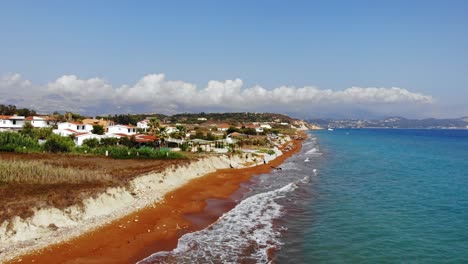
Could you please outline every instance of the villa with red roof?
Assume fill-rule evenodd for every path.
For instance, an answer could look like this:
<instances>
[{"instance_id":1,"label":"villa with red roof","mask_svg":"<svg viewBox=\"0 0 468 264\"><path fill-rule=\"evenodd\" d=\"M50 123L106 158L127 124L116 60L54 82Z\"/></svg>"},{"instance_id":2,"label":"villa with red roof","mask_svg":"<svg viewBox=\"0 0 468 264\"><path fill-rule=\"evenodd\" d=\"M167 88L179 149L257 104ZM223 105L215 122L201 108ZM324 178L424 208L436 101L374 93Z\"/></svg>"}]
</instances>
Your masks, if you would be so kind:
<instances>
[{"instance_id":1,"label":"villa with red roof","mask_svg":"<svg viewBox=\"0 0 468 264\"><path fill-rule=\"evenodd\" d=\"M23 116L19 116L16 115L12 116L0 116L0 129L5 129L18 130L22 128L25 122L25 117Z\"/></svg>"},{"instance_id":2,"label":"villa with red roof","mask_svg":"<svg viewBox=\"0 0 468 264\"><path fill-rule=\"evenodd\" d=\"M49 121L47 117L31 116L27 117L26 116L25 120L31 123L32 126L36 128L41 128L50 127L50 125Z\"/></svg>"}]
</instances>

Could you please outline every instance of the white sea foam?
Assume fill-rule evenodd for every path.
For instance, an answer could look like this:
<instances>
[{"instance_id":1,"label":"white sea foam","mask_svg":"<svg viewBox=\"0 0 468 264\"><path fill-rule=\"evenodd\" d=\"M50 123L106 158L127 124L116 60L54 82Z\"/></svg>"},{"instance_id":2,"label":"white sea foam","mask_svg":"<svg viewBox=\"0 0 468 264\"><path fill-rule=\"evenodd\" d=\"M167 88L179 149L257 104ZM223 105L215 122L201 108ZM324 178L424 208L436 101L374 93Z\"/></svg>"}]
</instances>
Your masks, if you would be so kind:
<instances>
[{"instance_id":1,"label":"white sea foam","mask_svg":"<svg viewBox=\"0 0 468 264\"><path fill-rule=\"evenodd\" d=\"M315 147L309 150L304 154L309 155L313 155L311 154L320 155L322 154L320 153L318 148Z\"/></svg>"},{"instance_id":2,"label":"white sea foam","mask_svg":"<svg viewBox=\"0 0 468 264\"><path fill-rule=\"evenodd\" d=\"M158 252L139 262L140 263L235 263L243 262L268 263L268 250L280 247L281 243L279 239L279 228L275 228L273 224L273 220L279 218L282 214L282 206L278 204L275 200L282 197L295 190L299 184L309 181L309 177L306 177L294 183L290 183L283 187L275 190L255 195L245 199L233 209L225 214L216 222L203 230L186 234L179 239L177 248L169 252Z\"/></svg>"},{"instance_id":3,"label":"white sea foam","mask_svg":"<svg viewBox=\"0 0 468 264\"><path fill-rule=\"evenodd\" d=\"M283 169L281 170L299 170L299 169L298 165L294 162L287 162L283 164L282 164L281 168Z\"/></svg>"}]
</instances>

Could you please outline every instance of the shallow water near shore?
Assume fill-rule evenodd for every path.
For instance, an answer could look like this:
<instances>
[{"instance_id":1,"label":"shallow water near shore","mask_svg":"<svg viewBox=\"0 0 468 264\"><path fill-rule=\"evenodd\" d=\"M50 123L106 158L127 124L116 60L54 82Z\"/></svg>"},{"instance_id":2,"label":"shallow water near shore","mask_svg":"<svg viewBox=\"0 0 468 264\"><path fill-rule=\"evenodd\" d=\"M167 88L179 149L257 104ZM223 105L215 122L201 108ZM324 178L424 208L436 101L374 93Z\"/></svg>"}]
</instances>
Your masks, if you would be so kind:
<instances>
[{"instance_id":1,"label":"shallow water near shore","mask_svg":"<svg viewBox=\"0 0 468 264\"><path fill-rule=\"evenodd\" d=\"M234 193L231 199L240 201L217 221L206 229L185 235L179 239L178 247L172 251L155 253L139 263L181 263L210 261L214 263L265 263L271 260L276 263L468 263L468 175L468 131L414 130L336 130L315 132L304 142L302 150L281 165L282 170L254 177L250 182L243 184L243 196ZM221 201L212 201L211 206L226 205Z\"/></svg>"},{"instance_id":2,"label":"shallow water near shore","mask_svg":"<svg viewBox=\"0 0 468 264\"><path fill-rule=\"evenodd\" d=\"M314 162L304 162L305 152L309 150L305 146L317 144L314 138L309 138L304 143L303 149L280 165L281 169L268 173L256 176L241 185L241 189L230 197L231 201L238 204L214 223L205 229L195 232L186 234L180 238L176 249L168 252L158 252L146 258L138 263L204 263L208 262L217 263L267 263L281 247L283 243L281 239L285 230L278 221L287 214L284 205L291 202L296 193L304 193L308 188L316 174L313 170ZM226 204L221 201L208 201L207 208L214 204ZM193 222L194 218L190 215L186 217ZM303 171L310 171L310 175L306 175ZM201 219L195 217L195 222ZM199 215L206 216L206 212ZM307 154L309 156L320 156Z\"/></svg>"},{"instance_id":3,"label":"shallow water near shore","mask_svg":"<svg viewBox=\"0 0 468 264\"><path fill-rule=\"evenodd\" d=\"M468 263L468 130L367 130L341 130L316 132L321 156L316 164L319 173L305 194L298 197L297 204L291 203L282 223L288 230L281 239L284 244L276 257L276 263ZM312 148L305 146L304 151Z\"/></svg>"}]
</instances>

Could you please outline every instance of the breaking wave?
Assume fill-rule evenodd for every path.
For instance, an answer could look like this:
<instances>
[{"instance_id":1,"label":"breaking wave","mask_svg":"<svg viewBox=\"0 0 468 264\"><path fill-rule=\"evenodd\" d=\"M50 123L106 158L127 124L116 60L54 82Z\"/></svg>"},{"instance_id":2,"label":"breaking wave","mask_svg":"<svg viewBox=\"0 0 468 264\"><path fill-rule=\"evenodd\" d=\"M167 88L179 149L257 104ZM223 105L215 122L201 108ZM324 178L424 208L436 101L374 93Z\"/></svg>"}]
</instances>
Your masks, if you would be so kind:
<instances>
[{"instance_id":1,"label":"breaking wave","mask_svg":"<svg viewBox=\"0 0 468 264\"><path fill-rule=\"evenodd\" d=\"M316 155L321 155L321 152L320 154L319 149L314 147L315 148L313 148L309 150L304 154L309 155L315 154Z\"/></svg>"},{"instance_id":2,"label":"breaking wave","mask_svg":"<svg viewBox=\"0 0 468 264\"><path fill-rule=\"evenodd\" d=\"M203 230L183 235L179 240L177 248L172 251L158 252L139 262L140 264L153 263L265 263L269 262L269 251L279 249L282 243L280 241L280 227L276 227L273 223L273 221L283 215L282 206L275 201L284 197L295 190L299 184L305 183L309 181L309 176L302 179L288 184L278 189L257 194L247 198L238 204L235 208L221 216L219 220Z\"/></svg>"}]
</instances>

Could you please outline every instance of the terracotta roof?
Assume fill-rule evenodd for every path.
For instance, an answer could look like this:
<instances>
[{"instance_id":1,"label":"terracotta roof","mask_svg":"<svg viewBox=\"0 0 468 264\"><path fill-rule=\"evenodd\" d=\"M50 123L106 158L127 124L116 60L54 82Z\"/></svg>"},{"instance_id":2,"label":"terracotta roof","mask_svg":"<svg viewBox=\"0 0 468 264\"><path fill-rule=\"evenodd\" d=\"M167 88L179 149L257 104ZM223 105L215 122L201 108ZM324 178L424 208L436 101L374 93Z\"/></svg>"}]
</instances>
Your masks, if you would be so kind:
<instances>
[{"instance_id":1,"label":"terracotta roof","mask_svg":"<svg viewBox=\"0 0 468 264\"><path fill-rule=\"evenodd\" d=\"M119 133L113 133L113 135L116 135L122 137L128 137L128 135L127 134Z\"/></svg>"},{"instance_id":2,"label":"terracotta roof","mask_svg":"<svg viewBox=\"0 0 468 264\"><path fill-rule=\"evenodd\" d=\"M29 116L25 118L26 120L30 121L34 120L43 121L46 119L44 117L34 116Z\"/></svg>"},{"instance_id":3,"label":"terracotta roof","mask_svg":"<svg viewBox=\"0 0 468 264\"><path fill-rule=\"evenodd\" d=\"M0 119L9 119L12 117L10 116L0 116Z\"/></svg>"},{"instance_id":4,"label":"terracotta roof","mask_svg":"<svg viewBox=\"0 0 468 264\"><path fill-rule=\"evenodd\" d=\"M159 139L155 136L153 135L149 135L139 134L134 136L136 137L134 138L139 139L144 139L153 141Z\"/></svg>"},{"instance_id":5,"label":"terracotta roof","mask_svg":"<svg viewBox=\"0 0 468 264\"><path fill-rule=\"evenodd\" d=\"M77 134L75 133L79 133L77 131L70 129L64 129L64 130Z\"/></svg>"},{"instance_id":6,"label":"terracotta roof","mask_svg":"<svg viewBox=\"0 0 468 264\"><path fill-rule=\"evenodd\" d=\"M236 132L234 132L230 134L229 133L230 137L237 137L244 136L246 135Z\"/></svg>"},{"instance_id":7,"label":"terracotta roof","mask_svg":"<svg viewBox=\"0 0 468 264\"><path fill-rule=\"evenodd\" d=\"M13 115L15 116L10 116L9 119L25 119L25 117L23 116L19 116Z\"/></svg>"},{"instance_id":8,"label":"terracotta roof","mask_svg":"<svg viewBox=\"0 0 468 264\"><path fill-rule=\"evenodd\" d=\"M141 135L136 135L135 137L135 141L138 142L142 143L143 142L152 142L157 140L158 138L156 136L150 135L143 135L139 134Z\"/></svg>"},{"instance_id":9,"label":"terracotta roof","mask_svg":"<svg viewBox=\"0 0 468 264\"><path fill-rule=\"evenodd\" d=\"M80 132L78 133L79 132L75 133L75 136L79 136L91 134L87 132Z\"/></svg>"},{"instance_id":10,"label":"terracotta roof","mask_svg":"<svg viewBox=\"0 0 468 264\"><path fill-rule=\"evenodd\" d=\"M222 123L224 124L221 124L215 125L219 128L228 128L232 127L228 124Z\"/></svg>"}]
</instances>

